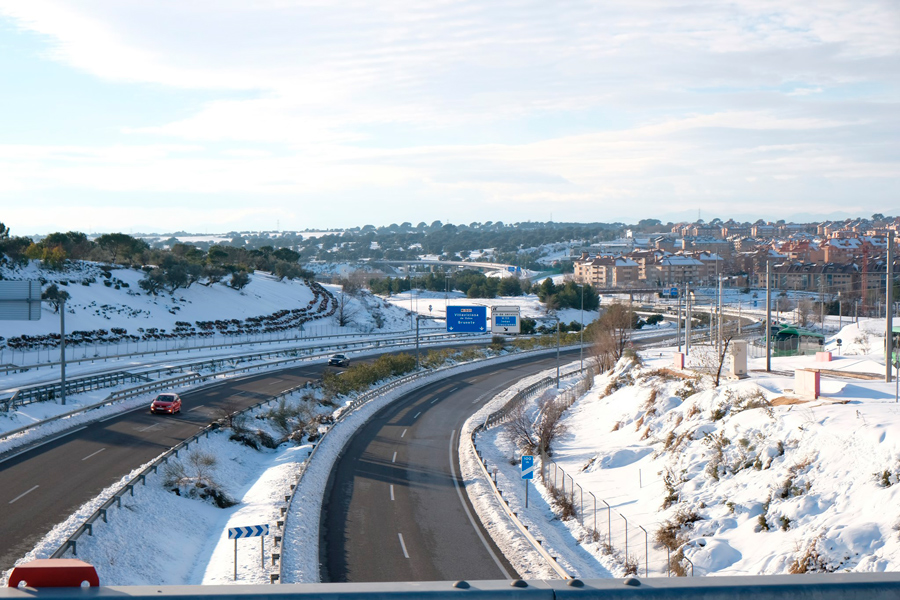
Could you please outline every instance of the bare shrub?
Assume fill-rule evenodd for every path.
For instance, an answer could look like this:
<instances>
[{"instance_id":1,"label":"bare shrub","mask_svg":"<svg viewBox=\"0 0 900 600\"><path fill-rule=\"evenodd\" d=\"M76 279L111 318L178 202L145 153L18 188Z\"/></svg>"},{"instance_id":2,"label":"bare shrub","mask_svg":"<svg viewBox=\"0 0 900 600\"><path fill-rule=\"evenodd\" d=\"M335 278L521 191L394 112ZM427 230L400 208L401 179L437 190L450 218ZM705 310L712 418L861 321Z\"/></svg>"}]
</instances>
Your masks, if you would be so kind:
<instances>
[{"instance_id":1,"label":"bare shrub","mask_svg":"<svg viewBox=\"0 0 900 600\"><path fill-rule=\"evenodd\" d=\"M215 468L217 464L217 458L213 454L199 451L195 451L188 454L183 461L170 461L163 473L163 486L181 496L207 501L221 508L226 508L237 504L214 479Z\"/></svg>"},{"instance_id":2,"label":"bare shrub","mask_svg":"<svg viewBox=\"0 0 900 600\"><path fill-rule=\"evenodd\" d=\"M820 546L823 540L821 535L811 541L804 547L797 542L794 549L796 554L795 558L787 570L791 574L820 573L830 573L835 571L840 567L831 565L820 552Z\"/></svg>"},{"instance_id":3,"label":"bare shrub","mask_svg":"<svg viewBox=\"0 0 900 600\"><path fill-rule=\"evenodd\" d=\"M570 496L559 489L551 486L551 493L553 501L553 506L555 511L559 516L560 520L566 521L576 517L576 512L573 500Z\"/></svg>"}]
</instances>

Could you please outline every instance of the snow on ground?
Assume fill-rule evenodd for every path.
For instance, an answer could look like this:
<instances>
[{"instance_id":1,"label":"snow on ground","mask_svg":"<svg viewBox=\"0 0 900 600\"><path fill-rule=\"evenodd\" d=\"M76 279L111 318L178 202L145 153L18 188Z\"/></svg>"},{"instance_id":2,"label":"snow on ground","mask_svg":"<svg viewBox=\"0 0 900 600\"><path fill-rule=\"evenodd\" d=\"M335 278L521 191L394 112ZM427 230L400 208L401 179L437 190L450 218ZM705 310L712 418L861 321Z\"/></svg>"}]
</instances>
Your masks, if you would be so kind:
<instances>
[{"instance_id":1,"label":"snow on ground","mask_svg":"<svg viewBox=\"0 0 900 600\"><path fill-rule=\"evenodd\" d=\"M258 584L269 582L269 574L276 571L271 562L271 537L266 540L265 563L260 565L259 538L238 540L238 580L234 580L234 540L227 540L227 528L274 523L281 517L280 509L310 452L311 444L284 444L273 450L255 450L228 439L232 430L222 429L202 439L178 458L190 475L198 474L191 468L190 455L215 457L210 475L238 505L220 510L208 502L174 494L165 483L168 478L165 468L123 499L121 508L110 509L107 523L97 522L92 536L82 535L78 541L78 557L96 566L103 585ZM398 387L370 402L337 423L323 439L299 485L287 519L282 553L284 582L318 582L318 526L322 498L329 473L344 444L376 411L412 389L453 374L482 367L484 362L473 362L452 367ZM82 507L43 538L19 563L49 556L99 506L133 476L144 469L150 461L125 476ZM284 434L268 419L258 418L271 408L263 407L244 420L246 429L261 429L277 439ZM289 397L288 405L306 402L309 415L331 409L311 404L317 399L299 392ZM519 353L492 359L493 364L520 359Z\"/></svg>"},{"instance_id":2,"label":"snow on ground","mask_svg":"<svg viewBox=\"0 0 900 600\"><path fill-rule=\"evenodd\" d=\"M472 431L492 413L503 407L516 392L548 376L556 375L554 368L518 381L515 386L503 391L468 419L461 429L459 451L461 474L466 483L466 490L480 520L494 541L523 579L551 579L559 577L545 560L529 543L510 520L484 477L477 454L469 441ZM560 541L558 531L544 523L553 517L539 508L540 498L531 497L528 509L524 508L523 490L519 464L520 452L508 447L497 447L496 434L504 432L503 428L496 428L478 435L478 449L487 461L489 470L497 469L498 485L510 502L510 506L551 554L558 554L563 567L571 573L573 563L579 564L577 553L570 552L567 537ZM572 363L561 368L563 374L578 369L578 363Z\"/></svg>"},{"instance_id":3,"label":"snow on ground","mask_svg":"<svg viewBox=\"0 0 900 600\"><path fill-rule=\"evenodd\" d=\"M102 585L168 585L233 583L234 541L226 539L228 527L275 523L285 496L296 479L299 466L309 454L310 445L285 444L274 450L257 450L229 440L230 428L213 432L169 464L180 462L191 476L199 473L190 464L190 456L213 457L214 465L208 467L211 478L228 496L240 502L231 508L217 508L210 502L173 494L165 466L147 479L146 484L135 488L134 496L123 496L121 509L113 507L108 513L108 523L96 522L93 536L82 535L77 542L78 558L96 566ZM105 490L48 533L19 563L49 556L100 505L134 475L144 469L144 464ZM238 584L269 583L268 570L260 568L259 538L239 540ZM263 430L275 437L283 435L269 420L251 417L246 418L247 428ZM271 541L269 537L266 550L267 562L271 565ZM294 394L289 403L305 402L300 394ZM255 410L254 415L264 414L270 407ZM321 412L321 407L310 407L310 413Z\"/></svg>"},{"instance_id":4,"label":"snow on ground","mask_svg":"<svg viewBox=\"0 0 900 600\"><path fill-rule=\"evenodd\" d=\"M221 283L206 286L195 282L191 287L153 296L140 289L138 283L144 276L143 271L126 268L113 268L97 263L77 261L61 271L42 269L36 260L24 266L4 265L0 270L0 277L13 280L43 279L47 285L55 283L71 296L66 305L66 332L124 329L132 336L142 337L142 331L152 328L173 334L178 322L194 325L199 321L239 320L275 314L280 311L305 308L315 295L303 280L280 280L265 272L253 272L249 284L239 292ZM128 342L70 345L66 353L69 358L99 357L160 349L220 344L253 339L261 341L295 337L320 337L345 333L402 331L410 329L408 312L364 291L344 296L344 308L331 317L318 318L303 325L303 330L292 328L274 333L238 336L217 334L207 338L132 341ZM42 306L42 318L37 321L0 321L0 365L11 363L22 365L59 360L59 351L57 347L26 351L13 351L2 343L5 338L59 334L59 316L46 301ZM324 285L333 295L341 295L341 286ZM102 266L109 270L110 278L104 278ZM436 323L422 322L421 327L434 327ZM343 327L340 317L342 311L345 315Z\"/></svg>"},{"instance_id":5,"label":"snow on ground","mask_svg":"<svg viewBox=\"0 0 900 600\"><path fill-rule=\"evenodd\" d=\"M816 400L795 397L793 377L758 372L765 360L750 361L751 377L713 387L709 377L697 378L693 372L671 370L670 352L645 351L643 367L623 360L613 372L597 377L591 390L564 413L565 431L552 446L553 454L545 469L551 480L556 470L559 488L565 471L567 494L576 483L576 518L563 520L548 509L553 503L548 488L536 479L527 511L522 508L522 486L512 459L521 455L502 426L480 436L479 449L500 468L501 487L521 516L534 522L534 530L566 530L567 543L553 547L579 576L592 577L625 574L627 557L630 569L662 577L668 573L665 543L670 547L673 568L690 572L689 558L697 575L747 575L821 571L883 571L900 569L900 485L900 405L895 403L895 383L822 377L822 397ZM814 357L773 358L774 372L817 367L866 373L884 373L877 354L836 357L833 363L816 363ZM868 347L875 350L883 347L874 330ZM840 334L849 338L855 323ZM599 499L596 514L590 492ZM861 321L864 332L871 325Z\"/></svg>"}]
</instances>

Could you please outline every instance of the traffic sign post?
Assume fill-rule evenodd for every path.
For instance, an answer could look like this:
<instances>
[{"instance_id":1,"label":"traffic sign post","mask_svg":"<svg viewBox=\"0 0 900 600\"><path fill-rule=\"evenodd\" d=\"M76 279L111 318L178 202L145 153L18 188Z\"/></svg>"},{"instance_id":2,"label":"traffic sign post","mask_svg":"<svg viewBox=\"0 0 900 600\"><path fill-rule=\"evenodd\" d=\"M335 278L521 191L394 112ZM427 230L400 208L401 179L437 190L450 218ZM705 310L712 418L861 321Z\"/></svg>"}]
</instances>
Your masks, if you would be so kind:
<instances>
[{"instance_id":1,"label":"traffic sign post","mask_svg":"<svg viewBox=\"0 0 900 600\"><path fill-rule=\"evenodd\" d=\"M498 306L492 308L491 327L492 334L519 334L521 331L520 314L520 307L516 306L512 306L502 307Z\"/></svg>"},{"instance_id":2,"label":"traffic sign post","mask_svg":"<svg viewBox=\"0 0 900 600\"><path fill-rule=\"evenodd\" d=\"M522 478L525 482L525 508L528 508L528 490L529 492L528 480L534 479L534 472L535 468L534 463L534 456L530 455L522 455L521 462Z\"/></svg>"},{"instance_id":3,"label":"traffic sign post","mask_svg":"<svg viewBox=\"0 0 900 600\"><path fill-rule=\"evenodd\" d=\"M261 545L261 567L265 568L264 543L264 537L269 534L269 524L262 525L235 527L228 529L228 539L234 539L234 580L237 580L237 540L241 538L256 537L260 537Z\"/></svg>"},{"instance_id":4,"label":"traffic sign post","mask_svg":"<svg viewBox=\"0 0 900 600\"><path fill-rule=\"evenodd\" d=\"M484 333L487 328L487 306L448 306L446 314L447 316L447 331L454 333Z\"/></svg>"}]
</instances>

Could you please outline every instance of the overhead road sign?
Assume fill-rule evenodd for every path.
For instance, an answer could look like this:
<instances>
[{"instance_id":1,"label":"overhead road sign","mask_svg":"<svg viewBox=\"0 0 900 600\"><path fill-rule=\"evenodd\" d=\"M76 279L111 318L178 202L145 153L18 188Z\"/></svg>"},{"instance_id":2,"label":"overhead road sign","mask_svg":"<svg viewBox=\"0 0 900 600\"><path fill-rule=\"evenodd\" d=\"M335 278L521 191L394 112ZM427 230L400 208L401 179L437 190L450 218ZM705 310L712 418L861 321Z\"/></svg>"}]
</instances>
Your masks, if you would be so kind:
<instances>
[{"instance_id":1,"label":"overhead road sign","mask_svg":"<svg viewBox=\"0 0 900 600\"><path fill-rule=\"evenodd\" d=\"M512 306L502 307L498 306L492 308L491 333L510 334L519 334L521 330L520 307L516 306Z\"/></svg>"},{"instance_id":2,"label":"overhead road sign","mask_svg":"<svg viewBox=\"0 0 900 600\"><path fill-rule=\"evenodd\" d=\"M39 281L0 281L0 320L40 320L41 314L41 285Z\"/></svg>"},{"instance_id":3,"label":"overhead road sign","mask_svg":"<svg viewBox=\"0 0 900 600\"><path fill-rule=\"evenodd\" d=\"M487 329L487 307L483 306L448 306L446 314L447 316L447 331L454 333L484 333Z\"/></svg>"}]
</instances>

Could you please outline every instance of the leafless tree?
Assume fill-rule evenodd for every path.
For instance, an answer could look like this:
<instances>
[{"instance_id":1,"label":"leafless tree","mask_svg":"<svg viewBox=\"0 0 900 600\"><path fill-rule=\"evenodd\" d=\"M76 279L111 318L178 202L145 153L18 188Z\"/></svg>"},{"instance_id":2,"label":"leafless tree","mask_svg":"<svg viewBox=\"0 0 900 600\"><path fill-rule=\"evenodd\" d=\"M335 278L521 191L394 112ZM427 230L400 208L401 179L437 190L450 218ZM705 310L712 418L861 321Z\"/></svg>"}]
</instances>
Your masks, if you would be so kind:
<instances>
[{"instance_id":1,"label":"leafless tree","mask_svg":"<svg viewBox=\"0 0 900 600\"><path fill-rule=\"evenodd\" d=\"M538 410L534 417L530 415L524 402L515 407L511 413L511 417L506 426L515 443L526 452L535 452L550 453L551 444L555 438L566 430L561 420L566 408L552 393L545 393L538 401Z\"/></svg>"},{"instance_id":2,"label":"leafless tree","mask_svg":"<svg viewBox=\"0 0 900 600\"><path fill-rule=\"evenodd\" d=\"M696 346L694 353L694 364L700 368L700 370L708 373L712 376L715 388L719 386L723 367L728 354L729 345L733 338L733 334L723 336L722 346L717 350L714 342L708 345Z\"/></svg>"},{"instance_id":3,"label":"leafless tree","mask_svg":"<svg viewBox=\"0 0 900 600\"><path fill-rule=\"evenodd\" d=\"M607 307L602 315L587 330L589 338L592 342L591 353L595 359L601 371L606 371L612 368L623 355L631 338L633 313L627 305L620 303L613 303Z\"/></svg>"},{"instance_id":4,"label":"leafless tree","mask_svg":"<svg viewBox=\"0 0 900 600\"><path fill-rule=\"evenodd\" d=\"M342 291L335 296L336 309L335 313L335 317L339 326L343 327L355 322L355 317L358 313L358 308L355 308L351 303L351 296L348 294Z\"/></svg>"}]
</instances>

